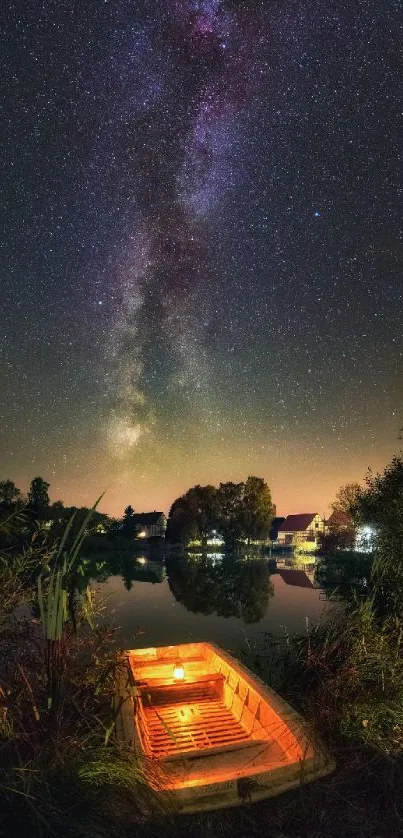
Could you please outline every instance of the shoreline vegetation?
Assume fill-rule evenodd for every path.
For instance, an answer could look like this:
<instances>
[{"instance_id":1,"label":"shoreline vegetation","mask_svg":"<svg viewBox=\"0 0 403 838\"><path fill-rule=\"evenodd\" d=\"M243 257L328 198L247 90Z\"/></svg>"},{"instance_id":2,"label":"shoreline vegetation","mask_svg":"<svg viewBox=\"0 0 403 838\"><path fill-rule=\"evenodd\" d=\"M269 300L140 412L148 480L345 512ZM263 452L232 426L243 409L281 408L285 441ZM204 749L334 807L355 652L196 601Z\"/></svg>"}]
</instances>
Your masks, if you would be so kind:
<instances>
[{"instance_id":1,"label":"shoreline vegetation","mask_svg":"<svg viewBox=\"0 0 403 838\"><path fill-rule=\"evenodd\" d=\"M0 835L89 836L166 836L257 836L269 831L272 838L303 838L398 835L403 827L403 553L403 460L396 456L382 475L369 475L352 513L355 519L372 525L376 534L372 556L337 550L322 557L316 574L337 587L344 605L333 610L326 622L308 629L304 637L285 637L279 641L267 635L257 649L249 646L238 652L244 663L290 702L324 738L338 765L334 774L313 784L256 805L195 816L179 816L163 810L145 783L135 754L119 746L114 735L115 710L113 698L120 656L114 645L115 630L99 621L103 607L91 591L83 552L91 522L99 522L96 504L81 519L78 511L52 540L38 523L41 503L47 506L41 485L27 510L12 493L0 517Z\"/></svg>"}]
</instances>

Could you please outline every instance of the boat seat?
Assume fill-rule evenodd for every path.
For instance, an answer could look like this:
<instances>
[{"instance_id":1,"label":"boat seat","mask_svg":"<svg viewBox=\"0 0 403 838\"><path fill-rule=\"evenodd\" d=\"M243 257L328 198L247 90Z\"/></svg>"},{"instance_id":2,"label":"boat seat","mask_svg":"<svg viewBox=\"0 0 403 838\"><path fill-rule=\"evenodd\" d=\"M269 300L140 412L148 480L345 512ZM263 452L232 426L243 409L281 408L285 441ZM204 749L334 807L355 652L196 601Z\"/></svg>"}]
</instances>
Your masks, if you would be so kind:
<instances>
[{"instance_id":1,"label":"boat seat","mask_svg":"<svg viewBox=\"0 0 403 838\"><path fill-rule=\"evenodd\" d=\"M189 760L204 759L207 757L222 753L245 751L252 749L253 747L266 748L271 746L266 740L254 740L249 738L240 742L229 743L208 748L208 750L201 750L197 748L182 753L178 752L172 753L161 758L160 761L164 763L167 762L178 761L182 759Z\"/></svg>"},{"instance_id":2,"label":"boat seat","mask_svg":"<svg viewBox=\"0 0 403 838\"><path fill-rule=\"evenodd\" d=\"M223 689L223 676L215 673L184 681L178 682L172 682L172 678L167 681L166 679L160 679L158 683L153 682L145 684L140 684L139 691L142 703L144 707L168 705L211 699L215 700L222 695Z\"/></svg>"}]
</instances>

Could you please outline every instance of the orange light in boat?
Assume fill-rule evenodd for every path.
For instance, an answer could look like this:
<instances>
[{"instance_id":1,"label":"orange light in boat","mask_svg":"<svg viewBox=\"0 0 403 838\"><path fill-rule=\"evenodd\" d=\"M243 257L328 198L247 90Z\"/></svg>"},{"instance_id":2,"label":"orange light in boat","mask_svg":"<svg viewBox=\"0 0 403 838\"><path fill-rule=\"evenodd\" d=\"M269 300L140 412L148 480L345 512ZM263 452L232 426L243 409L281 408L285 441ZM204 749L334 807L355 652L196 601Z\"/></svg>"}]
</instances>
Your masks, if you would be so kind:
<instances>
[{"instance_id":1,"label":"orange light in boat","mask_svg":"<svg viewBox=\"0 0 403 838\"><path fill-rule=\"evenodd\" d=\"M180 663L176 663L173 669L173 676L175 680L183 680L185 676L185 673L183 665L179 662Z\"/></svg>"}]
</instances>

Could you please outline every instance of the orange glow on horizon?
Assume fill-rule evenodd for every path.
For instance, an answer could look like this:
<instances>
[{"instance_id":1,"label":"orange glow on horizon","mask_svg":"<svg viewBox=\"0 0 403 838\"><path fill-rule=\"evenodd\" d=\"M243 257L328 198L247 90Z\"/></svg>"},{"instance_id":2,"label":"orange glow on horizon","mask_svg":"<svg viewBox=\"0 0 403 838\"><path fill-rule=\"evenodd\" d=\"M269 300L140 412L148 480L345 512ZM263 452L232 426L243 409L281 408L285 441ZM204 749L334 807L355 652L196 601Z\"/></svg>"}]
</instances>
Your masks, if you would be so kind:
<instances>
[{"instance_id":1,"label":"orange glow on horizon","mask_svg":"<svg viewBox=\"0 0 403 838\"><path fill-rule=\"evenodd\" d=\"M374 439L346 440L343 446L337 446L325 440L320 445L312 442L310 458L304 455L307 445L297 440L284 440L279 448L273 445L269 454L249 449L244 440L228 440L219 448L205 444L194 454L190 445L187 451L179 451L172 447L161 451L158 446L150 447L148 465L140 470L134 459L124 464L100 459L89 451L83 452L80 469L70 471L69 461L55 473L49 472L48 456L27 474L18 469L9 475L23 492L27 492L31 479L38 474L50 483L49 491L51 502L61 499L65 506L91 507L97 497L105 491L99 509L112 517L121 518L125 508L130 503L137 512L162 511L167 515L174 500L195 485L217 485L221 482L245 480L250 474L262 477L268 484L278 515L296 514L314 510L323 517L341 484L357 481L363 485L369 465L374 472L382 472L399 448L396 432L389 428L387 441L378 434Z\"/></svg>"}]
</instances>

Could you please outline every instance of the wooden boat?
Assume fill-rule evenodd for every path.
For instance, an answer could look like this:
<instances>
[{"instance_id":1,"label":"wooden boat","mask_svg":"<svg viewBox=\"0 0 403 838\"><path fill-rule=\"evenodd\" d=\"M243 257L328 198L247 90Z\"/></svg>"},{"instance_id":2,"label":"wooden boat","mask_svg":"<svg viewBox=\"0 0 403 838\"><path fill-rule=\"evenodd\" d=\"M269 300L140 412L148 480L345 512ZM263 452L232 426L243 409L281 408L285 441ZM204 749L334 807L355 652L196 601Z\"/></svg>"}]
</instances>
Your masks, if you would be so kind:
<instances>
[{"instance_id":1,"label":"wooden boat","mask_svg":"<svg viewBox=\"0 0 403 838\"><path fill-rule=\"evenodd\" d=\"M164 647L130 650L126 653L128 670L119 687L119 709L117 731L120 740L135 748L141 759L149 785L178 810L187 812L220 808L264 799L323 776L334 770L334 764L323 745L294 710L238 661L213 644L205 642Z\"/></svg>"}]
</instances>

